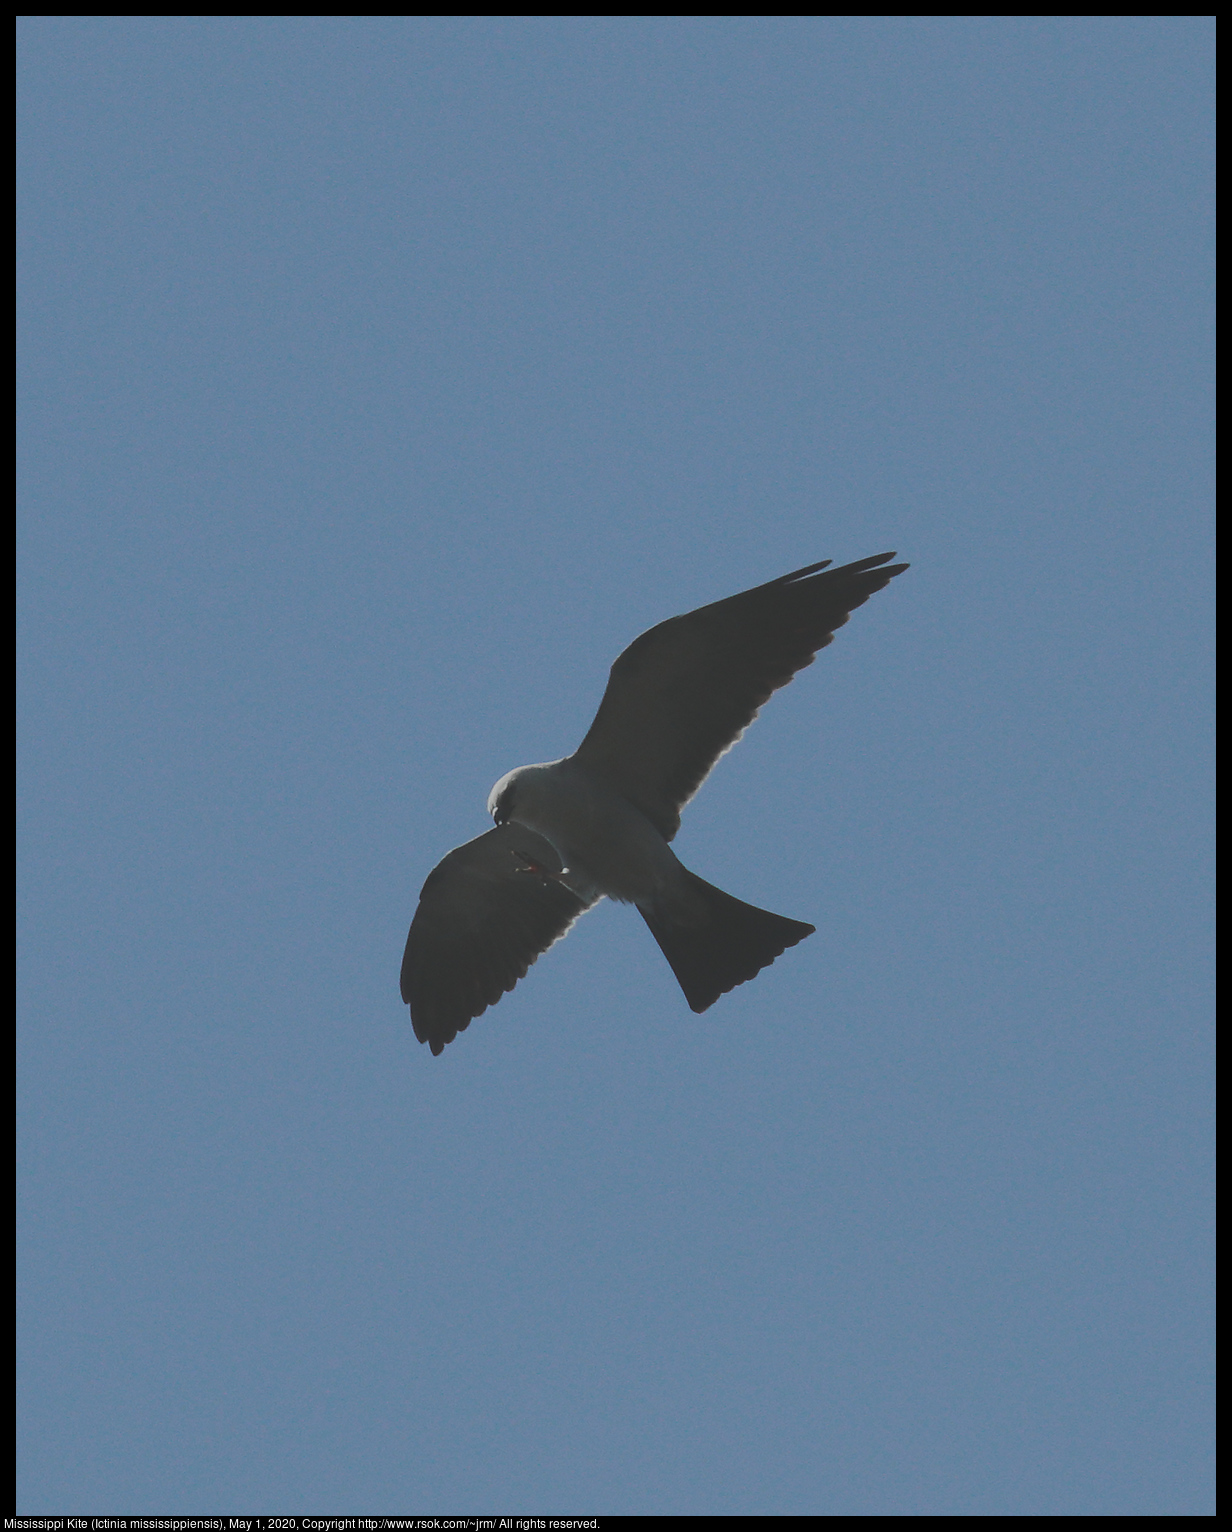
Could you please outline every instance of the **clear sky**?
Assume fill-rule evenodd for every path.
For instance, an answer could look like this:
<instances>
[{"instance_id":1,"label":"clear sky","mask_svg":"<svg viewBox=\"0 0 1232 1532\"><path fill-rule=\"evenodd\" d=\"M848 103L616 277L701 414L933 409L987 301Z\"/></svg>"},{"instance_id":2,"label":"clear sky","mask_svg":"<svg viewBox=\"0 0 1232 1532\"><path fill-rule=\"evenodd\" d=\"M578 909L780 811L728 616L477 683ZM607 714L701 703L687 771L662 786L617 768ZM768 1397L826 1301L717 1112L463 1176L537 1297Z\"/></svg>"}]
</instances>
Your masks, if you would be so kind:
<instances>
[{"instance_id":1,"label":"clear sky","mask_svg":"<svg viewBox=\"0 0 1232 1532\"><path fill-rule=\"evenodd\" d=\"M20 22L19 1510L1131 1514L1211 1512L1211 810L1213 21L1201 19L66 19ZM762 715L686 813L676 850L701 876L818 931L704 1016L693 1016L637 914L605 902L437 1060L414 1040L396 983L421 882L447 849L484 831L486 793L509 767L568 754L586 731L615 654L650 624L824 557L842 563L892 548L912 563Z\"/></svg>"}]
</instances>

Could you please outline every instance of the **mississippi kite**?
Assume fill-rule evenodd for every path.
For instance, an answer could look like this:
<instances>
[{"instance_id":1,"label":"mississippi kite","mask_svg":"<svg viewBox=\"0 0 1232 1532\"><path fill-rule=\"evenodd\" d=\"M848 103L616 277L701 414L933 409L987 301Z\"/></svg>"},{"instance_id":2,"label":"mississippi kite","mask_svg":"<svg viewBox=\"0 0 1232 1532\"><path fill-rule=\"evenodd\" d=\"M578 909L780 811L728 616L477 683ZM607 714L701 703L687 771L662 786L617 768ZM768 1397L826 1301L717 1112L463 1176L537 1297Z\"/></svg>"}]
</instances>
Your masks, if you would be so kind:
<instances>
[{"instance_id":1,"label":"mississippi kite","mask_svg":"<svg viewBox=\"0 0 1232 1532\"><path fill-rule=\"evenodd\" d=\"M449 853L426 880L408 937L401 972L401 998L409 1004L415 1036L436 1054L522 978L540 954L566 933L579 916L604 896L637 906L695 1012L702 1012L816 928L743 903L686 870L669 847L685 807L722 754L736 742L772 693L808 664L854 610L906 568L888 552L834 570L826 560L665 622L643 633L616 659L597 715L576 753L559 761L517 768L495 784L487 805L496 828Z\"/></svg>"}]
</instances>

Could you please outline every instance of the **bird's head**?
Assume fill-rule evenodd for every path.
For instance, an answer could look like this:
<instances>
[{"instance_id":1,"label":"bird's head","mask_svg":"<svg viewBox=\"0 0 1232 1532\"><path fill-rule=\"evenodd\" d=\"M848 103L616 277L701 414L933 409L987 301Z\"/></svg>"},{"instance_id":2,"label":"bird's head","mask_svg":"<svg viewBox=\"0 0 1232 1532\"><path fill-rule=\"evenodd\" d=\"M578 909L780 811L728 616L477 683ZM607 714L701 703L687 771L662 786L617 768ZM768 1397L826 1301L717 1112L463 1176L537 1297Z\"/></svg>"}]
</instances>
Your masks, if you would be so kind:
<instances>
[{"instance_id":1,"label":"bird's head","mask_svg":"<svg viewBox=\"0 0 1232 1532\"><path fill-rule=\"evenodd\" d=\"M516 779L522 767L506 774L494 786L489 796L487 808L489 814L498 826L505 824L512 818L516 791Z\"/></svg>"},{"instance_id":2,"label":"bird's head","mask_svg":"<svg viewBox=\"0 0 1232 1532\"><path fill-rule=\"evenodd\" d=\"M496 783L489 796L488 812L498 826L510 821L516 821L537 829L535 811L543 805L546 796L551 797L561 763L557 761L523 766L510 771Z\"/></svg>"}]
</instances>

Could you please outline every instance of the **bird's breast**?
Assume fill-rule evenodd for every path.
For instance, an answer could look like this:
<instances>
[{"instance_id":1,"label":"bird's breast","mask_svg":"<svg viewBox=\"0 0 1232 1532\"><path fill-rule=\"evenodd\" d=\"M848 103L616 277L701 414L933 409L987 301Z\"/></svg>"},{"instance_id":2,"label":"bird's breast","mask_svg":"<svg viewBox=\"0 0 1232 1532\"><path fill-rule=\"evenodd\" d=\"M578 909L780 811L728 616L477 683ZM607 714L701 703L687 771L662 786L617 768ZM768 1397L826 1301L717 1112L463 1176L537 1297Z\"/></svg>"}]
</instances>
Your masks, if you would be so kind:
<instances>
[{"instance_id":1,"label":"bird's breast","mask_svg":"<svg viewBox=\"0 0 1232 1532\"><path fill-rule=\"evenodd\" d=\"M589 885L599 893L618 900L642 904L653 903L683 880L681 865L659 832L629 801L569 759L520 769L510 775L514 782L510 818L545 836L558 851L569 875L566 881Z\"/></svg>"}]
</instances>

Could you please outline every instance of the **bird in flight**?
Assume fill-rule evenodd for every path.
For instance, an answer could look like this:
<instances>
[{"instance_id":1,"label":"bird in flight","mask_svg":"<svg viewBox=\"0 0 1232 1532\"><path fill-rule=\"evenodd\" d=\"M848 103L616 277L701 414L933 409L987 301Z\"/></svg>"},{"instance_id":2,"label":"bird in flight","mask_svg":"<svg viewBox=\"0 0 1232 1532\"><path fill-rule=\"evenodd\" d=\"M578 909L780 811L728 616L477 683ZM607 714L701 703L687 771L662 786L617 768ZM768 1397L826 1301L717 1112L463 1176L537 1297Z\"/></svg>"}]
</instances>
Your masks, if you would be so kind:
<instances>
[{"instance_id":1,"label":"bird in flight","mask_svg":"<svg viewBox=\"0 0 1232 1532\"><path fill-rule=\"evenodd\" d=\"M426 879L410 929L401 970L401 996L409 1007L415 1034L435 1055L525 976L531 964L603 896L636 906L669 963L692 1010L699 1013L816 930L814 926L753 907L712 886L683 866L671 849L682 809L773 693L812 661L854 610L908 567L886 552L833 570L825 560L660 624L643 633L615 660L597 716L576 752L560 761L516 768L495 784L487 804L496 828L449 853Z\"/></svg>"}]
</instances>

